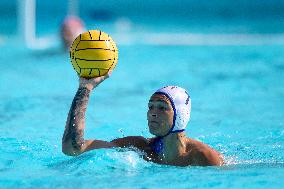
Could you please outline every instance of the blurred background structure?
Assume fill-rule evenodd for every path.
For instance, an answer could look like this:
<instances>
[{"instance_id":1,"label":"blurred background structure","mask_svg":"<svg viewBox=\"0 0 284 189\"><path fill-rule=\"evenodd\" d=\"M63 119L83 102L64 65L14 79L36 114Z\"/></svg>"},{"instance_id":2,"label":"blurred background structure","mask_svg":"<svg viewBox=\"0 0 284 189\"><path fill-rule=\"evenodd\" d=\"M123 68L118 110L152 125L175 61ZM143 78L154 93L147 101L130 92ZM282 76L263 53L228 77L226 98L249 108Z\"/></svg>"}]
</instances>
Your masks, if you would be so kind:
<instances>
[{"instance_id":1,"label":"blurred background structure","mask_svg":"<svg viewBox=\"0 0 284 189\"><path fill-rule=\"evenodd\" d=\"M51 45L50 37L54 39L54 34L58 33L58 29L66 15L76 15L82 18L88 28L99 28L119 35L118 40L120 44L142 43L151 44L182 45L223 45L270 44L274 43L283 44L284 12L283 14L284 2L280 0L267 1L263 0L242 0L238 1L218 0L209 1L183 0L170 1L158 0L154 1L146 0L142 1L110 0L108 2L96 0L88 2L84 0L66 0L50 1L22 0L15 1L3 0L0 3L1 10L0 31L2 42L6 36L18 35L24 40L29 39L30 43L40 46ZM41 40L36 42L30 40Z\"/></svg>"}]
</instances>

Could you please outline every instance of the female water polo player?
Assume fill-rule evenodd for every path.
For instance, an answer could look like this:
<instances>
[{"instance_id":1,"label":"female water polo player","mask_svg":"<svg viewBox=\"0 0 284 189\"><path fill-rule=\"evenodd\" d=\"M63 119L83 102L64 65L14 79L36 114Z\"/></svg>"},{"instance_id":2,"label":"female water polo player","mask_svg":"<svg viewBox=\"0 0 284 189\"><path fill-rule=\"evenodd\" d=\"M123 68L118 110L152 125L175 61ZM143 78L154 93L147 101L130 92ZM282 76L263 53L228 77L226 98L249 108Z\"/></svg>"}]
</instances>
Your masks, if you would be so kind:
<instances>
[{"instance_id":1,"label":"female water polo player","mask_svg":"<svg viewBox=\"0 0 284 189\"><path fill-rule=\"evenodd\" d=\"M67 155L76 156L90 150L105 148L116 148L116 147L133 149L141 151L145 160L155 162L155 163L179 166L184 166L193 165L202 166L223 165L223 160L221 154L204 143L186 137L184 130L190 118L191 102L190 96L188 94L184 89L176 86L167 86L156 91L151 97L148 105L149 107L147 115L149 131L156 137L152 138L146 138L139 136L130 136L113 140L109 142L100 140L84 140L85 118L85 114L91 92L96 87L103 81L109 77L110 73L106 74L108 75L90 79L79 78L79 87L72 103L68 116L65 129L62 140L62 151Z\"/></svg>"}]
</instances>

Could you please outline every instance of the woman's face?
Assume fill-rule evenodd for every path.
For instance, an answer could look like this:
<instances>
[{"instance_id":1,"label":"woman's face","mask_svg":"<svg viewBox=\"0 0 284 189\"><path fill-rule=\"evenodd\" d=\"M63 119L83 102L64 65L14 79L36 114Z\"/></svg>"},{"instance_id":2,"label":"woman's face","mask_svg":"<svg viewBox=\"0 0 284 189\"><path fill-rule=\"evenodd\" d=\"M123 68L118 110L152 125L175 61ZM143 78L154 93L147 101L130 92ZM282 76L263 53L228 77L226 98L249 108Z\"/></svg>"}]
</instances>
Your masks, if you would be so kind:
<instances>
[{"instance_id":1,"label":"woman's face","mask_svg":"<svg viewBox=\"0 0 284 189\"><path fill-rule=\"evenodd\" d=\"M151 96L151 97L148 104L148 109L149 107L147 114L148 125L150 133L157 136L162 136L166 135L169 131L173 124L173 120L174 112L169 99L165 96L160 94L155 94Z\"/></svg>"}]
</instances>

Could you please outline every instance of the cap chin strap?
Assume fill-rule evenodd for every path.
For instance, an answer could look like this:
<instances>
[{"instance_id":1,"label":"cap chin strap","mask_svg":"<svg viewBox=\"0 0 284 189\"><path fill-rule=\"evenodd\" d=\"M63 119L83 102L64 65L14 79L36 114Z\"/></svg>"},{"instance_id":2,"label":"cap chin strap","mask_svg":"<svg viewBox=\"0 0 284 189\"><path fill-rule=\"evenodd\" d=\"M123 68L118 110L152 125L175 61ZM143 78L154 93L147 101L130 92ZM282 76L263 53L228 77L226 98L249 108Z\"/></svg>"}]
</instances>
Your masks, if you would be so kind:
<instances>
[{"instance_id":1,"label":"cap chin strap","mask_svg":"<svg viewBox=\"0 0 284 189\"><path fill-rule=\"evenodd\" d=\"M167 136L172 133L176 133L185 131L185 129L178 130L172 131L172 128L166 135L162 136L158 136L158 137L163 138Z\"/></svg>"},{"instance_id":2,"label":"cap chin strap","mask_svg":"<svg viewBox=\"0 0 284 189\"><path fill-rule=\"evenodd\" d=\"M171 128L166 135L162 136L159 136L156 138L151 146L152 150L157 153L160 153L163 149L164 144L163 143L162 139L172 133L176 133L185 131L185 129L177 130L173 131L174 127L175 127L176 115L176 109L174 103L174 102L171 96L166 93L162 92L157 92L153 94L160 94L165 96L169 99L172 106L174 112L173 123L173 124Z\"/></svg>"},{"instance_id":3,"label":"cap chin strap","mask_svg":"<svg viewBox=\"0 0 284 189\"><path fill-rule=\"evenodd\" d=\"M163 136L159 136L156 138L155 139L152 145L151 144L151 148L155 153L159 153L162 152L163 148L164 148L164 144L162 140L165 137L172 133L176 133L185 131L185 129L181 129L183 130L178 130L172 131L170 130L167 134Z\"/></svg>"}]
</instances>

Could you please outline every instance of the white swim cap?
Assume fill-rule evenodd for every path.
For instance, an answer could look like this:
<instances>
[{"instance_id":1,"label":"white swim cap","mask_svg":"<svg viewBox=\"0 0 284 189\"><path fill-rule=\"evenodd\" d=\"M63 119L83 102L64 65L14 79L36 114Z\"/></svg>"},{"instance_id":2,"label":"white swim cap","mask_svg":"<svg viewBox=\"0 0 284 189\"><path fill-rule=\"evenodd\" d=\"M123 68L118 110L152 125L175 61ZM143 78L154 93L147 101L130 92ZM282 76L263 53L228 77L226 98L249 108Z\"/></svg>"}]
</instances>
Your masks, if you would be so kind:
<instances>
[{"instance_id":1,"label":"white swim cap","mask_svg":"<svg viewBox=\"0 0 284 189\"><path fill-rule=\"evenodd\" d=\"M167 86L157 90L154 94L160 94L164 95L169 98L170 101L174 112L173 124L171 129L167 135L174 132L183 132L190 118L191 104L191 100L189 95L186 90L180 87L176 86Z\"/></svg>"}]
</instances>

